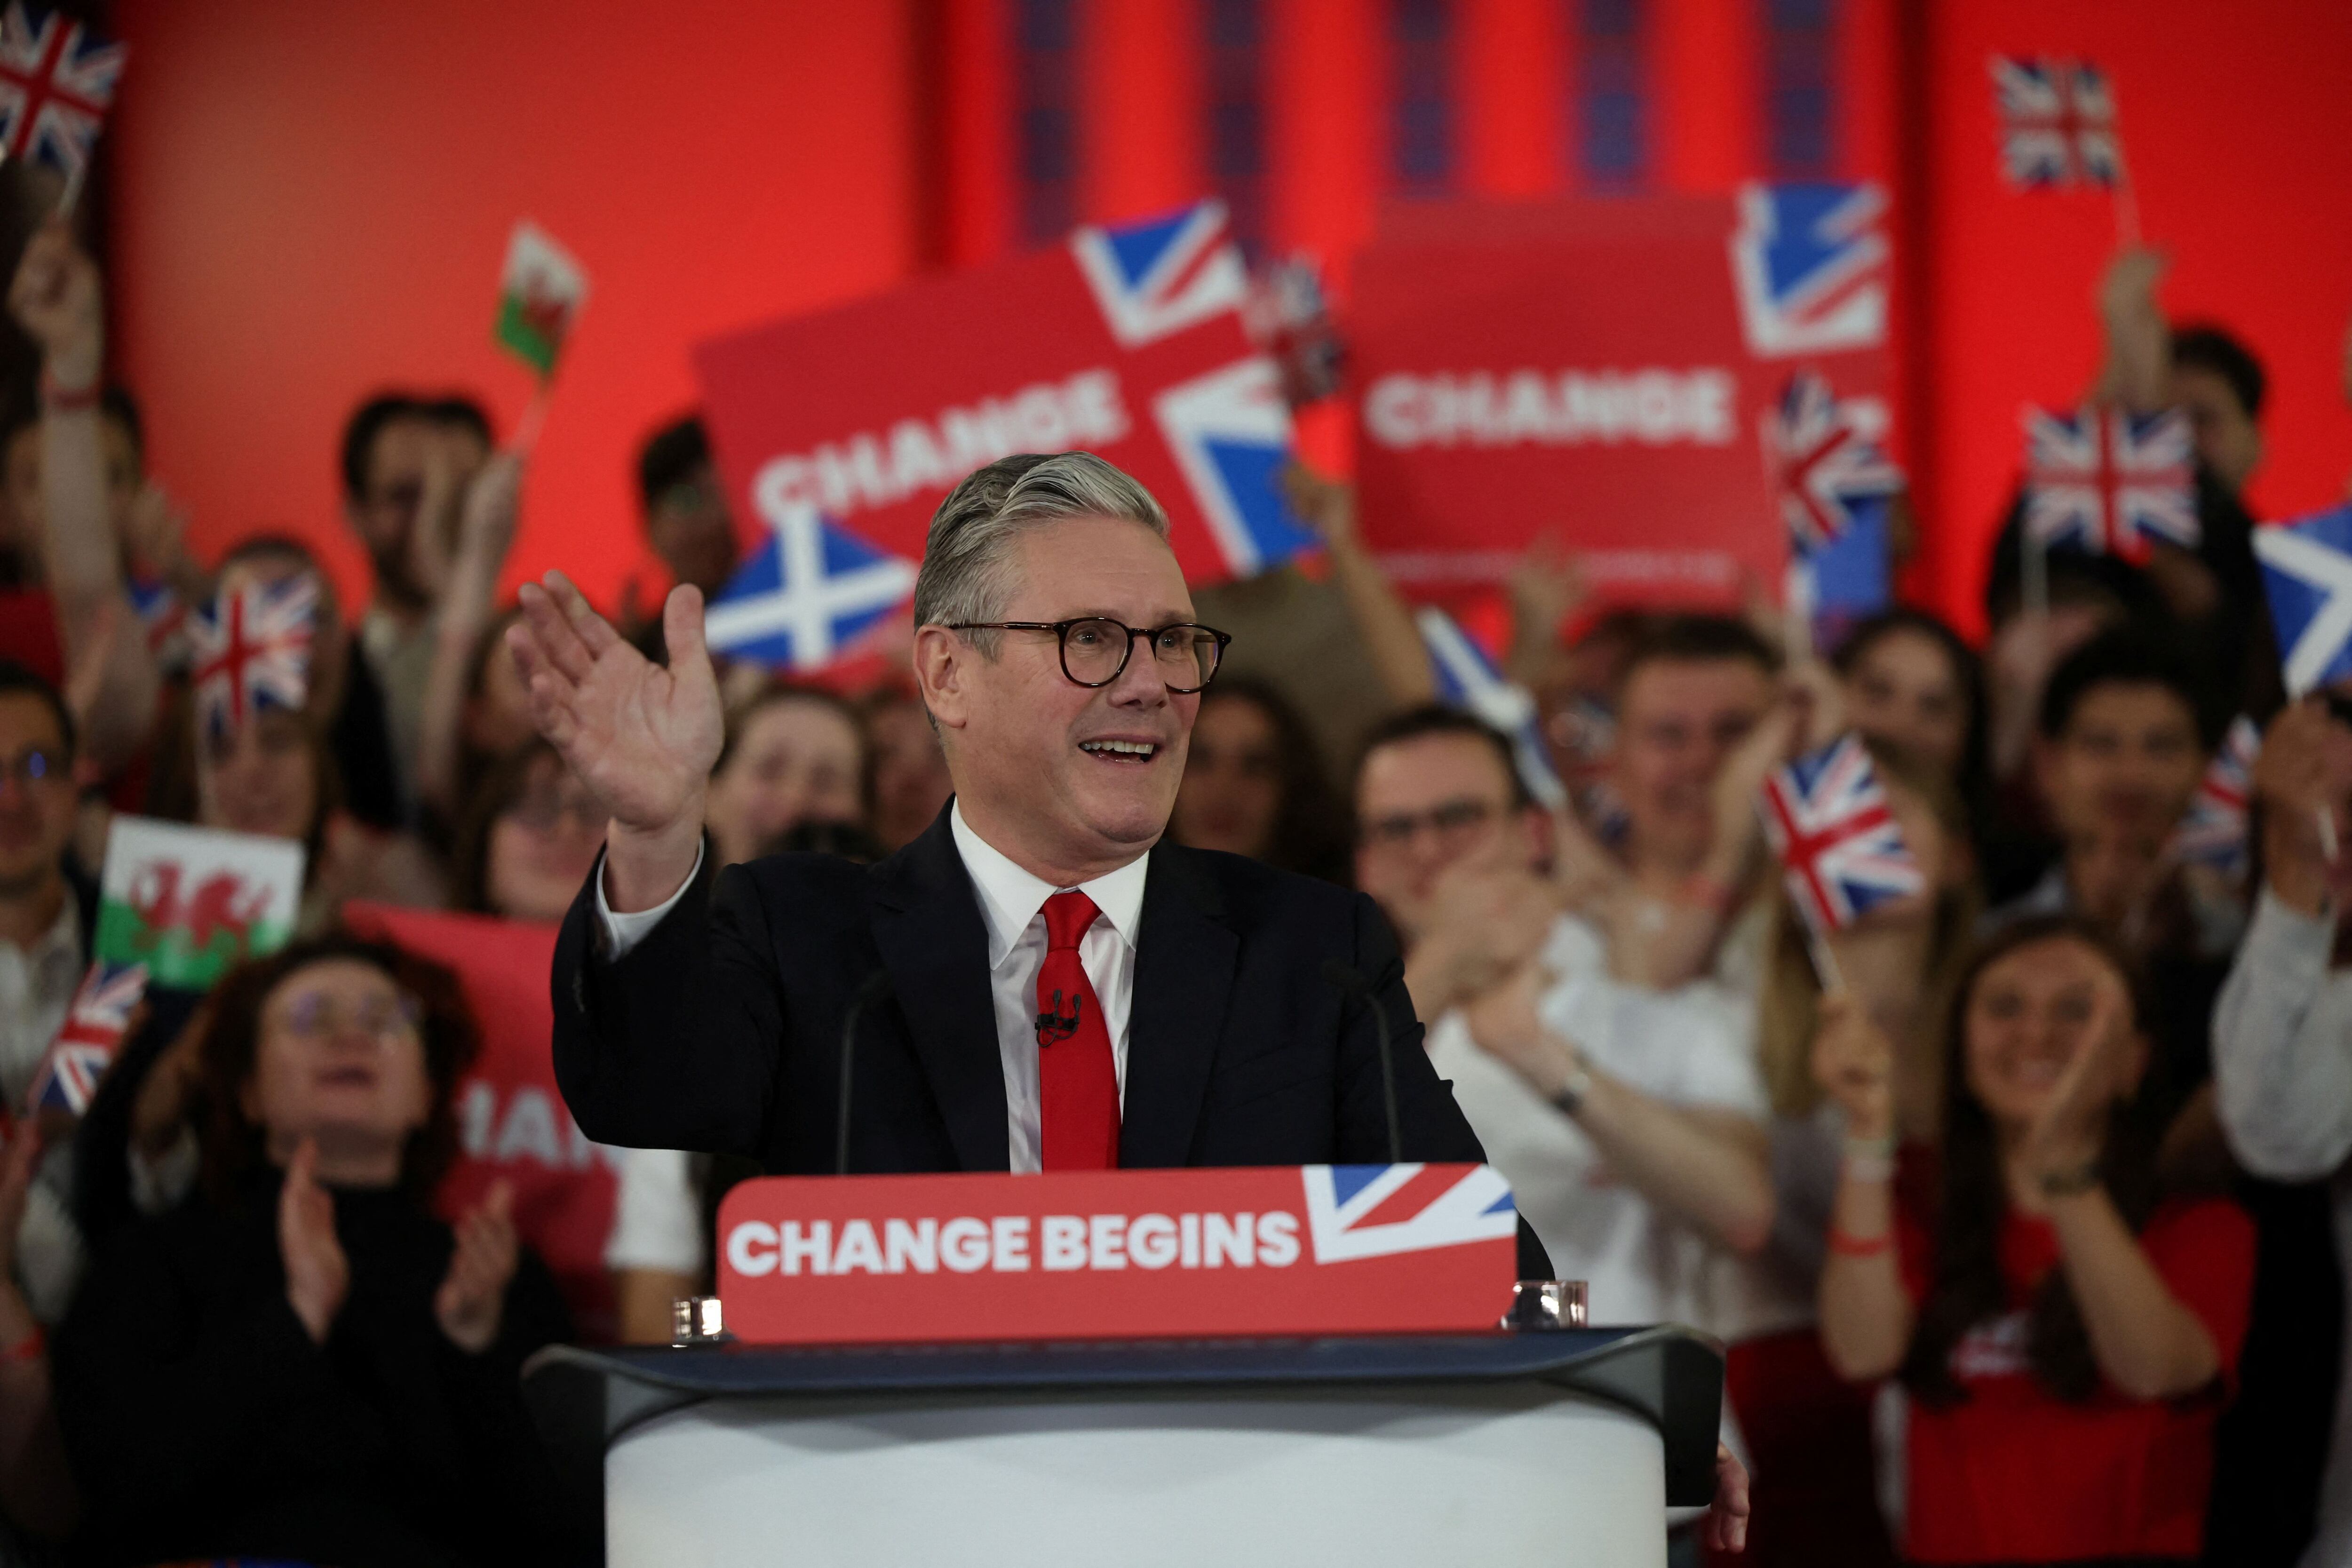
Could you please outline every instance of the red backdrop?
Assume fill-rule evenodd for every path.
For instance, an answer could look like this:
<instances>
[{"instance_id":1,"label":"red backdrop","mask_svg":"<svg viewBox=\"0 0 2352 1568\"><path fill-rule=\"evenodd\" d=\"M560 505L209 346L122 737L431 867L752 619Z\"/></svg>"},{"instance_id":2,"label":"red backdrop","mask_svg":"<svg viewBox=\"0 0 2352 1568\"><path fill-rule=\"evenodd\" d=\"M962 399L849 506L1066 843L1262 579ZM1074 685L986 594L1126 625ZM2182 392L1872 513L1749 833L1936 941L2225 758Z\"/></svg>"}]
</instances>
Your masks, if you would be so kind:
<instances>
[{"instance_id":1,"label":"red backdrop","mask_svg":"<svg viewBox=\"0 0 2352 1568\"><path fill-rule=\"evenodd\" d=\"M978 259L1015 243L1021 90L1013 39L1017 0L904 0L745 6L682 0L658 16L607 1L302 5L293 0L120 1L132 57L112 138L117 359L151 407L155 471L193 506L203 547L269 525L319 537L351 594L365 581L337 518L334 448L342 416L370 388L393 380L475 386L509 422L529 396L527 374L488 345L497 270L512 220L532 216L583 258L595 286L530 481L517 571L564 563L602 597L647 564L635 531L629 467L641 435L691 397L687 346L714 331L856 296L908 275L927 258ZM1972 626L1983 541L2013 468L2017 402L2074 396L2096 357L2089 297L2113 231L2098 198L2011 196L1998 186L1984 58L1990 49L2084 53L2111 68L2149 236L2176 248L2170 303L2240 327L2274 372L2272 457L2254 494L2269 511L2309 508L2337 493L2352 463L2352 430L2336 367L2352 289L2352 136L2344 134L2341 83L2352 78L2352 13L2337 0L2079 0L2059 8L2027 0L1838 0L1832 47L1833 174L1897 178L1912 452L1929 541L1916 588ZM1394 47L1384 0L1261 0L1264 185L1269 241L1319 249L1344 268L1383 191ZM1073 0L1077 216L1129 216L1195 195L1209 177L1200 0ZM1506 195L1575 189L1567 84L1580 79L1570 0L1454 0L1448 34L1455 189ZM1763 0L1651 0L1639 6L1650 185L1712 190L1766 167Z\"/></svg>"}]
</instances>

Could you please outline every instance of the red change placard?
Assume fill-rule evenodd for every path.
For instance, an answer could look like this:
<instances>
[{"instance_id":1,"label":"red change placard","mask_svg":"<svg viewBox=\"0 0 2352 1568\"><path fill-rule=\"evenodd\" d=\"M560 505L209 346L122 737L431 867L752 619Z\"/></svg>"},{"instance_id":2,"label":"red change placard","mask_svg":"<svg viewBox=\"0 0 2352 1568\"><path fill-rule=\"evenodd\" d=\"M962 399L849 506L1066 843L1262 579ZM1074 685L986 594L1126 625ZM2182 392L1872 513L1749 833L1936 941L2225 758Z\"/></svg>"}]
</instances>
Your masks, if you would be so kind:
<instances>
[{"instance_id":1,"label":"red change placard","mask_svg":"<svg viewBox=\"0 0 2352 1568\"><path fill-rule=\"evenodd\" d=\"M1797 368L1819 370L1840 397L1871 402L1883 429L1892 388L1887 350L1889 265L1881 194L1870 185L1751 185L1736 196L1670 196L1511 204L1453 202L1402 205L1356 265L1351 333L1364 533L1404 584L1426 591L1500 580L1537 534L1551 530L1580 551L1589 581L1615 598L1732 598L1744 571L1778 584L1786 547L1768 487L1759 437L1764 415Z\"/></svg>"},{"instance_id":2,"label":"red change placard","mask_svg":"<svg viewBox=\"0 0 2352 1568\"><path fill-rule=\"evenodd\" d=\"M719 1286L726 1328L749 1343L838 1343L1283 1334L1474 1331L1493 1329L1507 1307L1516 1274L1516 1212L1502 1176L1483 1164L1384 1165L752 1180L730 1190L719 1215Z\"/></svg>"}]
</instances>

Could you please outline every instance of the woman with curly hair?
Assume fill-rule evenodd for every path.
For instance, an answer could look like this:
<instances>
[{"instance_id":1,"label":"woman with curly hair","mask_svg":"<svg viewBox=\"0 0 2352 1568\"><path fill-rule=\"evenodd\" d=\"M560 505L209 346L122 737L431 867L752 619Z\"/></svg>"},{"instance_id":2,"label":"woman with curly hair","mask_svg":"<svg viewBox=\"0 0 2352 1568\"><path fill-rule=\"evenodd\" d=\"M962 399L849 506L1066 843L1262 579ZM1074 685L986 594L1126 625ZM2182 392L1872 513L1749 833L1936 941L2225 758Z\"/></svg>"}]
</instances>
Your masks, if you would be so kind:
<instances>
[{"instance_id":1,"label":"woman with curly hair","mask_svg":"<svg viewBox=\"0 0 2352 1568\"><path fill-rule=\"evenodd\" d=\"M570 1536L517 1388L522 1358L569 1333L563 1309L546 1271L518 1245L505 1189L449 1226L433 1215L429 1199L457 1147L452 1093L478 1041L454 976L395 948L331 932L237 970L217 990L201 1050L202 1190L175 1210L113 1236L57 1337L54 1355L60 1425L85 1501L82 1556L99 1563L249 1556L350 1564L542 1561Z\"/></svg>"}]
</instances>

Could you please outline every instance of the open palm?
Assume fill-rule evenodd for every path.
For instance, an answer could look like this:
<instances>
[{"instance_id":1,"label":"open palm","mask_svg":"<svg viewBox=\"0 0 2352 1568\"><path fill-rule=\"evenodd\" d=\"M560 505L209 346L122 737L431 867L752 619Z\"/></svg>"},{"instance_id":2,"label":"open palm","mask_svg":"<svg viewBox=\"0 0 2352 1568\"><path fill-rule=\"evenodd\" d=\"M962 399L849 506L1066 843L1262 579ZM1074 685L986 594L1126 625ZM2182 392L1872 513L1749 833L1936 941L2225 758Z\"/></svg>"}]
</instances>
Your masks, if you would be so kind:
<instances>
[{"instance_id":1,"label":"open palm","mask_svg":"<svg viewBox=\"0 0 2352 1568\"><path fill-rule=\"evenodd\" d=\"M526 584L520 592L524 616L508 635L526 682L534 721L614 819L625 827L652 834L699 816L703 789L722 746L723 723L719 694L702 634L702 605L698 590L684 585L673 591L665 607L664 628L670 658L667 668L654 663L622 638L561 573L550 572L542 586Z\"/></svg>"}]
</instances>

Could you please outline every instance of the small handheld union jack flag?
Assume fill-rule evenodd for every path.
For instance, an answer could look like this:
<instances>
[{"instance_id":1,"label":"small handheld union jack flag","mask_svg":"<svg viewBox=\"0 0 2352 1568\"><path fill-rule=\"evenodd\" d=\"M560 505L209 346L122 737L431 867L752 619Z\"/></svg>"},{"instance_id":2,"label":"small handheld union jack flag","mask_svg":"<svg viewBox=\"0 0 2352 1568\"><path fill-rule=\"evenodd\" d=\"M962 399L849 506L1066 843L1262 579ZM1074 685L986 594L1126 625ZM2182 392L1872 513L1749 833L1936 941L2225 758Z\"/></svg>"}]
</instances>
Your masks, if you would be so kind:
<instances>
[{"instance_id":1,"label":"small handheld union jack flag","mask_svg":"<svg viewBox=\"0 0 2352 1568\"><path fill-rule=\"evenodd\" d=\"M1765 783L1762 803L1766 830L1783 868L1787 889L1816 934L1841 929L1874 906L1923 890L1926 879L1903 838L1862 740L1852 732L1774 773Z\"/></svg>"},{"instance_id":2,"label":"small handheld union jack flag","mask_svg":"<svg viewBox=\"0 0 2352 1568\"><path fill-rule=\"evenodd\" d=\"M76 180L84 173L127 55L126 46L99 37L82 25L56 13L29 10L18 0L13 0L0 15L0 156L45 163Z\"/></svg>"},{"instance_id":3,"label":"small handheld union jack flag","mask_svg":"<svg viewBox=\"0 0 2352 1568\"><path fill-rule=\"evenodd\" d=\"M1839 402L1825 377L1809 368L1792 375L1767 425L1767 447L1780 512L1795 548L1807 554L1836 542L1854 523L1857 507L1886 498L1903 488L1903 473L1863 432L1853 405Z\"/></svg>"},{"instance_id":4,"label":"small handheld union jack flag","mask_svg":"<svg viewBox=\"0 0 2352 1568\"><path fill-rule=\"evenodd\" d=\"M2001 121L2003 169L2011 184L2021 188L2047 188L2085 184L2116 188L2126 177L2113 96L2105 73L2087 61L2058 58L2012 58L1995 55L1990 61L1997 107Z\"/></svg>"},{"instance_id":5,"label":"small handheld union jack flag","mask_svg":"<svg viewBox=\"0 0 2352 1568\"><path fill-rule=\"evenodd\" d=\"M2030 540L2044 547L2066 543L2087 552L2112 554L2137 564L2147 561L2152 542L2159 539L2192 551L2202 539L2195 499L2192 436L2187 416L2178 409L2147 415L2090 405L2070 413L2029 406L2021 414L2026 436L2025 531Z\"/></svg>"},{"instance_id":6,"label":"small handheld union jack flag","mask_svg":"<svg viewBox=\"0 0 2352 1568\"><path fill-rule=\"evenodd\" d=\"M2232 721L2221 746L2206 771L2172 841L2172 851L2182 860L2211 866L2235 879L2242 879L2249 868L2249 807L2252 771L2261 751L2261 733L2252 719L2242 714Z\"/></svg>"},{"instance_id":7,"label":"small handheld union jack flag","mask_svg":"<svg viewBox=\"0 0 2352 1568\"><path fill-rule=\"evenodd\" d=\"M147 986L149 973L143 963L120 966L95 962L71 1000L64 1024L37 1071L26 1100L30 1112L57 1109L75 1117L84 1113L94 1096L98 1082L112 1061Z\"/></svg>"},{"instance_id":8,"label":"small handheld union jack flag","mask_svg":"<svg viewBox=\"0 0 2352 1568\"><path fill-rule=\"evenodd\" d=\"M306 573L272 584L253 584L236 593L220 594L209 613L191 616L189 630L194 664L193 679L200 715L206 733L222 734L240 725L265 705L299 710L308 696L308 668L319 594L317 578Z\"/></svg>"}]
</instances>

